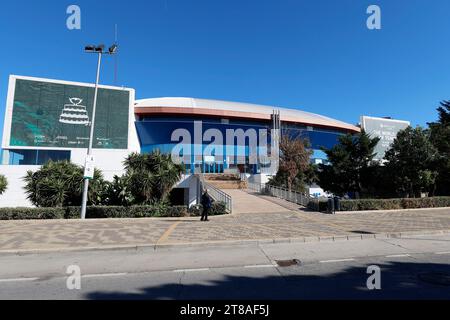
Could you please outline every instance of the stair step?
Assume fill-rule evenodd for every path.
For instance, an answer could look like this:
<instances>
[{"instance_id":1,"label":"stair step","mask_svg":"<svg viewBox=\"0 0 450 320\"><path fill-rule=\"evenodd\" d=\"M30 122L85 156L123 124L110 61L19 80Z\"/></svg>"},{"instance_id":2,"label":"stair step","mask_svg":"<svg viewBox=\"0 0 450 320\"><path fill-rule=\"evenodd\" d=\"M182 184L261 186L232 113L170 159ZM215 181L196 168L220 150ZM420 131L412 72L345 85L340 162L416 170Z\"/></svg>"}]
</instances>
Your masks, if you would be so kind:
<instances>
[{"instance_id":1,"label":"stair step","mask_svg":"<svg viewBox=\"0 0 450 320\"><path fill-rule=\"evenodd\" d=\"M208 183L213 186L219 189L224 189L222 190L231 189L246 189L247 187L247 183L242 181L232 181L214 180L208 180Z\"/></svg>"},{"instance_id":2,"label":"stair step","mask_svg":"<svg viewBox=\"0 0 450 320\"><path fill-rule=\"evenodd\" d=\"M239 181L241 180L239 175L231 174L204 174L205 179L208 181Z\"/></svg>"}]
</instances>

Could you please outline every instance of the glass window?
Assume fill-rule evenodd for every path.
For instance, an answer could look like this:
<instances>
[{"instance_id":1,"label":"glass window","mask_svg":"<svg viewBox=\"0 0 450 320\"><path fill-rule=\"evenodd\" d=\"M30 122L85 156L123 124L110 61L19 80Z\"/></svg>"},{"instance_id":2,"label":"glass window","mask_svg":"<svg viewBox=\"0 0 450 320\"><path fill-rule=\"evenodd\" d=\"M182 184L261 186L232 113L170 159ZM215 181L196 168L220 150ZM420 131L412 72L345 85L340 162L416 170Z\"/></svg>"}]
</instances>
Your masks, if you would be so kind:
<instances>
[{"instance_id":1,"label":"glass window","mask_svg":"<svg viewBox=\"0 0 450 320\"><path fill-rule=\"evenodd\" d=\"M51 150L9 150L9 165L42 165L50 161L57 161L70 160L71 156L71 151Z\"/></svg>"}]
</instances>

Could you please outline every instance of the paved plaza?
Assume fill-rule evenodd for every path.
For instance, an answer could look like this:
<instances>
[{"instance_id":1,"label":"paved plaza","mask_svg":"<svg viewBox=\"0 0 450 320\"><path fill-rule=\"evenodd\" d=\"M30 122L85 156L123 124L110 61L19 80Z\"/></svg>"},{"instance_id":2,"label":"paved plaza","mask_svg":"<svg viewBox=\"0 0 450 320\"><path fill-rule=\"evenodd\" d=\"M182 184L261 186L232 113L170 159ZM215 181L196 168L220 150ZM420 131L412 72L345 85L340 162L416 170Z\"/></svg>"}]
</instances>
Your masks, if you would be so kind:
<instances>
[{"instance_id":1,"label":"paved plaza","mask_svg":"<svg viewBox=\"0 0 450 320\"><path fill-rule=\"evenodd\" d=\"M322 214L300 210L296 206L278 199L261 197L248 194L243 207L236 208L238 212L232 215L212 217L209 222L200 222L198 218L161 218L89 220L0 221L0 252L8 252L103 248L142 246L206 244L233 241L298 241L341 240L359 238L372 238L377 235L434 233L439 232L445 233L450 232L450 208L446 209L387 211L360 213L346 213L334 215ZM266 210L258 210L258 206L265 206Z\"/></svg>"}]
</instances>

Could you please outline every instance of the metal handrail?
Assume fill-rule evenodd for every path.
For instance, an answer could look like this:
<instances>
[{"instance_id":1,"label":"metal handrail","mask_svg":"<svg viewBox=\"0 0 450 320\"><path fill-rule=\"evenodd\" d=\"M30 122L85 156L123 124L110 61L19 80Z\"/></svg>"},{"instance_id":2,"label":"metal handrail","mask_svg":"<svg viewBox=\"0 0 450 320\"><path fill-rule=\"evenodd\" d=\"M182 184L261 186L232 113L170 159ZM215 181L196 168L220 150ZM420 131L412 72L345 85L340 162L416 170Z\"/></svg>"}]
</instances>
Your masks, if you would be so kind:
<instances>
[{"instance_id":1,"label":"metal handrail","mask_svg":"<svg viewBox=\"0 0 450 320\"><path fill-rule=\"evenodd\" d=\"M248 183L248 189L255 192L268 195L288 201L294 203L298 204L304 207L308 207L308 206L314 199L307 195L302 193L290 190L286 188L278 187L266 184L262 184Z\"/></svg>"},{"instance_id":2,"label":"metal handrail","mask_svg":"<svg viewBox=\"0 0 450 320\"><path fill-rule=\"evenodd\" d=\"M255 192L264 194L265 192L265 184L252 183L248 182L247 187L248 190L253 191Z\"/></svg>"},{"instance_id":3,"label":"metal handrail","mask_svg":"<svg viewBox=\"0 0 450 320\"><path fill-rule=\"evenodd\" d=\"M311 200L311 198L305 194L283 188L270 185L266 185L265 189L266 193L270 194L272 196L291 202L298 204L302 206L307 207Z\"/></svg>"},{"instance_id":4,"label":"metal handrail","mask_svg":"<svg viewBox=\"0 0 450 320\"><path fill-rule=\"evenodd\" d=\"M214 186L208 183L204 177L205 176L201 173L196 173L195 175L199 180L201 185L200 192L201 192L206 189L208 190L208 194L216 201L218 202L222 202L225 204L226 210L229 214L232 214L233 208L233 201L231 196Z\"/></svg>"}]
</instances>

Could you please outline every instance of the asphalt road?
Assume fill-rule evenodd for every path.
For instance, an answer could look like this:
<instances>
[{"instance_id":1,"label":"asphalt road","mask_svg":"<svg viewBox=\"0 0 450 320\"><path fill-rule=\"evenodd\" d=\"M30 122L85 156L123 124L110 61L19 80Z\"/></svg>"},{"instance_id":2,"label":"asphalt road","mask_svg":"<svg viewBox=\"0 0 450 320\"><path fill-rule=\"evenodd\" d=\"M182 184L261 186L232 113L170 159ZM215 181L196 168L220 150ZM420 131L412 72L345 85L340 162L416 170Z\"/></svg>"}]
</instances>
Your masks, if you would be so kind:
<instances>
[{"instance_id":1,"label":"asphalt road","mask_svg":"<svg viewBox=\"0 0 450 320\"><path fill-rule=\"evenodd\" d=\"M149 249L54 253L22 256L0 255L0 299L184 299L188 300L207 299L379 299L450 299L450 236L429 236L406 239L370 240L285 244L281 243L256 246L231 246L176 248L155 251ZM68 279L67 268L74 265L79 267L81 272L81 289L69 290L67 286ZM369 290L366 283L371 274L367 273L368 266L379 266L381 290ZM298 259L300 264L282 267L276 261Z\"/></svg>"}]
</instances>

